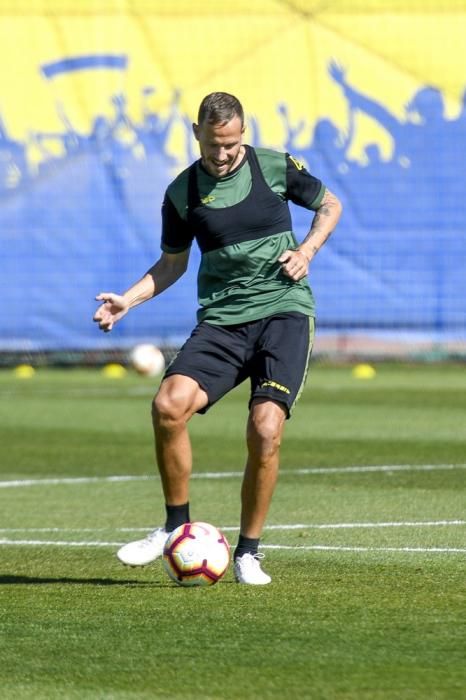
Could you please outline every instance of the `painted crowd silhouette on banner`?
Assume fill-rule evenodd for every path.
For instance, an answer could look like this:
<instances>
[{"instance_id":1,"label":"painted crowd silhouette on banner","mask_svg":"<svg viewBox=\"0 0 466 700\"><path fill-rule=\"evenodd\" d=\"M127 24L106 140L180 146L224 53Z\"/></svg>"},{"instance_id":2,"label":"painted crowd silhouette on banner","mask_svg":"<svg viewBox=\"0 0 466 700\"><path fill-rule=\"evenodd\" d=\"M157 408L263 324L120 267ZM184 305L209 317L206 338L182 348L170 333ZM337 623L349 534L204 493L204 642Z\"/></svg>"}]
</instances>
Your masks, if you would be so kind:
<instances>
[{"instance_id":1,"label":"painted crowd silhouette on banner","mask_svg":"<svg viewBox=\"0 0 466 700\"><path fill-rule=\"evenodd\" d=\"M328 118L319 119L315 124L310 142L303 147L301 138L307 123L302 117L294 124L289 105L277 104L277 111L283 122L284 136L282 148L303 159L308 168L342 195L350 195L365 224L393 225L394 221L404 226L431 222L435 203L442 207L442 216L436 215L436 226L456 225L466 217L466 208L453 205L465 187L466 174L459 162L459 154L466 143L466 90L460 114L454 119L446 119L443 94L435 87L424 87L415 92L405 108L405 119L400 119L385 106L350 83L345 72L335 61L329 65L329 77L340 87L348 105L348 127L344 132ZM179 105L180 92L174 90L169 114L163 117L149 108L149 99L157 90L148 85L141 90L141 117L138 123L128 115L126 97L122 93L111 96L112 116L95 116L89 133L79 133L70 122L63 104L57 102L56 109L64 130L53 132L39 132L32 129L24 143L12 138L0 114L0 192L4 194L30 183L70 159L90 153L97 155L115 182L122 187L128 175L128 164L156 155L160 166L165 168L167 184L176 171L199 155L191 134L191 119L181 112ZM368 115L393 138L393 152L389 160L383 158L379 144L374 143L366 145L362 160L353 160L349 154L356 130L357 113ZM177 122L186 128L186 153L177 158L168 152L167 145L172 128ZM262 141L258 119L251 115L248 119L248 142L256 146L268 146ZM379 216L380 210L374 198L376 194L384 199L383 214L387 211L387 199L391 201L390 213L393 218L387 223ZM52 65L64 65L60 72L66 72L69 59ZM94 65L81 64L79 68L103 67L96 60ZM126 62L116 67L126 68Z\"/></svg>"},{"instance_id":2,"label":"painted crowd silhouette on banner","mask_svg":"<svg viewBox=\"0 0 466 700\"><path fill-rule=\"evenodd\" d=\"M456 119L446 118L443 94L436 88L424 85L411 96L402 118L351 82L347 69L334 60L328 65L328 77L340 90L347 104L348 120L345 130L335 124L330 116L317 120L306 143L307 121L284 102L276 105L284 136L280 148L299 159L342 199L346 210L339 234L330 240L313 275L313 286L321 306L321 328L378 328L463 333L466 322L464 283L466 207L464 203L466 173L458 158L466 143L466 98ZM87 134L75 129L62 102L54 103L62 129L46 132L31 128L25 141L14 139L0 114L0 219L6 242L23 255L23 274L36 285L37 314L44 319L51 305L60 314L57 299L71 275L85 294L93 295L102 286L119 289L144 270L158 253L160 206L166 185L187 164L200 156L191 131L191 118L180 109L180 92L174 89L169 107L162 115L149 107L157 88L148 85L140 90L140 119L130 117L125 93L109 95L110 116L96 115ZM49 82L76 70L127 70L128 58L124 55L98 55L60 60L40 67L43 79ZM196 302L181 284L180 291L167 296L167 312L157 322L160 336L183 335L192 325ZM42 319L35 331L43 342L54 346L65 343L75 347L96 343L84 320L70 329L63 318L63 329ZM384 157L378 143L368 143L358 160L350 155L358 131L358 115L367 115L390 135L394 144L390 158ZM246 141L254 146L269 146L262 138L259 117L248 115ZM144 310L142 325L127 323L114 337L150 334L150 315ZM168 148L173 129L183 135L184 151L175 156ZM299 209L293 214L296 228L308 229L309 213ZM22 338L12 312L4 321L13 340ZM5 279L17 280L17 268L6 254L4 261ZM11 307L20 306L22 297L9 291ZM78 274L71 253L84 267ZM338 291L328 285L331 278L338 279ZM88 307L82 304L82 314L88 314ZM47 259L54 272L50 277ZM176 313L169 307L171 297Z\"/></svg>"}]
</instances>

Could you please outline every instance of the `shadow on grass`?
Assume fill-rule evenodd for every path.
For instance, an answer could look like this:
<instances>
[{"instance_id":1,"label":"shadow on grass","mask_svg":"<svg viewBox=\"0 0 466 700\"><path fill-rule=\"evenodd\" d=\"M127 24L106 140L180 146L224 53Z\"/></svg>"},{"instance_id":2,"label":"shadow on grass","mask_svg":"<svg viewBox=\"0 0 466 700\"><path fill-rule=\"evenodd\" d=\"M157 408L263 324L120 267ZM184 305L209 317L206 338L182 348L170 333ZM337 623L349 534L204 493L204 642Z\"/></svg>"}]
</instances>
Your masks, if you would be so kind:
<instances>
[{"instance_id":1,"label":"shadow on grass","mask_svg":"<svg viewBox=\"0 0 466 700\"><path fill-rule=\"evenodd\" d=\"M60 577L45 577L18 575L0 575L0 586L5 585L49 585L53 584L64 585L85 585L100 586L147 587L177 590L182 590L187 587L179 586L169 581L165 583L154 581L143 581L122 579L102 578L82 578ZM226 581L224 580L218 583L222 585L233 583L233 581Z\"/></svg>"},{"instance_id":2,"label":"shadow on grass","mask_svg":"<svg viewBox=\"0 0 466 700\"><path fill-rule=\"evenodd\" d=\"M167 588L174 588L174 585L169 582L165 583L150 581L143 581L122 579L102 578L82 578L60 577L45 577L18 575L0 575L0 586L5 585L40 585L44 584L48 585L52 584L106 586L121 586L144 587Z\"/></svg>"}]
</instances>

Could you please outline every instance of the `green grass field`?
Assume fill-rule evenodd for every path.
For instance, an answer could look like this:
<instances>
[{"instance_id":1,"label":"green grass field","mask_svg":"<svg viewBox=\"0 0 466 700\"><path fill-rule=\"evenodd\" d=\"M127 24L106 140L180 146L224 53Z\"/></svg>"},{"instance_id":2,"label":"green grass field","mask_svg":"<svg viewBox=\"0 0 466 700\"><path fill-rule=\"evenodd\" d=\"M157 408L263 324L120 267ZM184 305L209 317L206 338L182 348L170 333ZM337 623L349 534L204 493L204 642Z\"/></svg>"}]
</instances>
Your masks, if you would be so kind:
<instances>
[{"instance_id":1,"label":"green grass field","mask_svg":"<svg viewBox=\"0 0 466 700\"><path fill-rule=\"evenodd\" d=\"M169 699L204 700L309 698L318 700L463 699L466 693L465 647L466 465L466 371L461 365L380 365L374 380L354 380L350 368L315 364L295 416L287 425L282 454L282 469L263 542L264 568L274 579L270 586L254 588L235 584L230 570L219 584L207 589L182 589L171 583L159 562L145 569L124 569L113 555L119 544L140 536L163 521L163 502L153 463L150 405L154 382L129 373L120 380L105 378L99 371L39 370L32 379L17 379L10 370L0 371L0 634L0 698L7 700ZM219 525L234 546L239 515L239 491L244 452L247 388L241 386L204 417L194 417L191 426L196 463L191 496L192 517Z\"/></svg>"}]
</instances>

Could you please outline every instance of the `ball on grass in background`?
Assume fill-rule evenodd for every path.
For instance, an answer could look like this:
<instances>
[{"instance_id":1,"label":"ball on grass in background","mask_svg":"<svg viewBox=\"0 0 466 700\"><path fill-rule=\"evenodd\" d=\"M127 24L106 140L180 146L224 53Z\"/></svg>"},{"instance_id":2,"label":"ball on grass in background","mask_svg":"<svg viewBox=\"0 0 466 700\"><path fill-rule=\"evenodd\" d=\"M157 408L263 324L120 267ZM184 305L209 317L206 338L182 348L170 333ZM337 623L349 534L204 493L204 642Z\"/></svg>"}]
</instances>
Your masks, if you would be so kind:
<instances>
[{"instance_id":1,"label":"ball on grass in background","mask_svg":"<svg viewBox=\"0 0 466 700\"><path fill-rule=\"evenodd\" d=\"M155 345L147 343L148 344L141 344L134 347L130 354L130 360L133 367L139 374L152 377L161 374L165 368L165 361L162 352Z\"/></svg>"},{"instance_id":2,"label":"ball on grass in background","mask_svg":"<svg viewBox=\"0 0 466 700\"><path fill-rule=\"evenodd\" d=\"M364 363L356 365L353 369L352 372L353 377L360 379L371 379L375 377L376 373L375 368L369 364Z\"/></svg>"},{"instance_id":3,"label":"ball on grass in background","mask_svg":"<svg viewBox=\"0 0 466 700\"><path fill-rule=\"evenodd\" d=\"M222 578L228 568L230 557L230 546L223 533L214 526L203 522L195 522L182 525L174 530L169 536L165 544L163 556L164 567L170 578L182 587L204 586L213 585Z\"/></svg>"}]
</instances>

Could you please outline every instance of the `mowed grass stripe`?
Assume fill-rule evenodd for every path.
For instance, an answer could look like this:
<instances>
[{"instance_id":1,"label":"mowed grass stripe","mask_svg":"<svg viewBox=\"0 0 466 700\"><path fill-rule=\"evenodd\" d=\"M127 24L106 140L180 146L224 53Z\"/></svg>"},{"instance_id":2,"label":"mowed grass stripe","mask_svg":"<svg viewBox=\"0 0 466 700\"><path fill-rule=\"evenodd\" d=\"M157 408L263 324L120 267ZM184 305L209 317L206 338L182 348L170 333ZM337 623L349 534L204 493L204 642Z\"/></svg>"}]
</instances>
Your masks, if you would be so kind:
<instances>
[{"instance_id":1,"label":"mowed grass stripe","mask_svg":"<svg viewBox=\"0 0 466 700\"><path fill-rule=\"evenodd\" d=\"M314 467L294 469L281 469L280 476L301 476L317 474L362 474L367 473L441 471L459 470L466 469L466 464L447 464L401 465L383 465L336 467ZM158 475L116 475L101 477L71 477L55 478L21 479L0 481L0 488L9 488L48 485L56 485L96 483L112 483L146 481L158 478ZM227 471L223 472L207 472L191 474L191 479L209 479L240 478L244 475L242 471Z\"/></svg>"}]
</instances>

